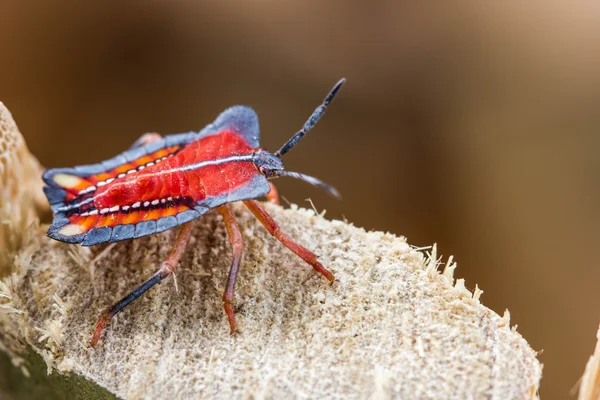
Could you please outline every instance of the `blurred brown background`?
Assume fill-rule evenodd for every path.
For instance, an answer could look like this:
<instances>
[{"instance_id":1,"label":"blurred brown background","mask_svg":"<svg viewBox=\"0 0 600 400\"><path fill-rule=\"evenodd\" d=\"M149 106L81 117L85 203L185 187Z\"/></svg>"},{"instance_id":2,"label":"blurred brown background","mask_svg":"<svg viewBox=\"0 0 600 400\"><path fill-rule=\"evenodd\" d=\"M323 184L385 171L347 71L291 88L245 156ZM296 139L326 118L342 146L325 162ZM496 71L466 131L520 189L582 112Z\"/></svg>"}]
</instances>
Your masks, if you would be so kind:
<instances>
[{"instance_id":1,"label":"blurred brown background","mask_svg":"<svg viewBox=\"0 0 600 400\"><path fill-rule=\"evenodd\" d=\"M0 12L0 100L8 105L33 151L46 166L68 166L96 162L122 151L144 132L173 133L199 129L232 103L252 105L261 117L263 147L274 150L296 131L339 76L349 80L323 121L285 159L287 168L315 175L338 186L344 197L341 203L297 180L278 180L281 195L303 206L308 196L332 218L344 217L359 226L406 235L412 244L423 246L437 242L444 257L454 253L459 263L458 273L472 290L477 282L484 291L483 302L501 315L507 307L519 331L538 350L545 369L540 392L543 398L565 398L578 379L593 348L599 321L600 270L595 252L600 238L600 155L600 4L590 1L553 2L531 1L512 6L504 2L457 1L449 3L394 1L312 1L134 2L106 4L98 1L22 2L4 0Z\"/></svg>"}]
</instances>

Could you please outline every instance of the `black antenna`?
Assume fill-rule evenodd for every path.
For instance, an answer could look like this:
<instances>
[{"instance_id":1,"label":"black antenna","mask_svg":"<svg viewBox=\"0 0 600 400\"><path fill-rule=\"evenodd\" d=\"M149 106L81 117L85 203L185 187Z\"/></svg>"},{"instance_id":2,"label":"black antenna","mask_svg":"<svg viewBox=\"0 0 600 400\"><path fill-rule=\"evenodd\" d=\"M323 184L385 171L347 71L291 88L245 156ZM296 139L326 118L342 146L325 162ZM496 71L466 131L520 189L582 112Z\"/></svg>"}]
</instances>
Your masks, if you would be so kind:
<instances>
[{"instance_id":1,"label":"black antenna","mask_svg":"<svg viewBox=\"0 0 600 400\"><path fill-rule=\"evenodd\" d=\"M305 136L307 132L311 130L318 121L324 114L328 106L335 96L341 87L345 82L345 78L340 79L326 97L321 105L318 106L306 122L301 130L299 131L284 144L278 151L273 154L277 157L281 157L293 147Z\"/></svg>"}]
</instances>

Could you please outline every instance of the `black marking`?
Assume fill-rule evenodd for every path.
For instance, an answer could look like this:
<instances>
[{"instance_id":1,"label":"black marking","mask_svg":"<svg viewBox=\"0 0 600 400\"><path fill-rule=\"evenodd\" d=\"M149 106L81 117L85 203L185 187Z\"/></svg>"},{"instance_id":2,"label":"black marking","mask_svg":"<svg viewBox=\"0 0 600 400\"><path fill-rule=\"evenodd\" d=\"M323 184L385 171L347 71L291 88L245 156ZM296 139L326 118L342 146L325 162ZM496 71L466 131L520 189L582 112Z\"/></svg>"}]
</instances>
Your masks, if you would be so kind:
<instances>
[{"instance_id":1,"label":"black marking","mask_svg":"<svg viewBox=\"0 0 600 400\"><path fill-rule=\"evenodd\" d=\"M73 201L66 203L60 203L56 209L52 208L56 211L69 211L73 213L79 213L83 206L87 205L92 203L94 199L92 197L88 197L82 200L80 196Z\"/></svg>"},{"instance_id":2,"label":"black marking","mask_svg":"<svg viewBox=\"0 0 600 400\"><path fill-rule=\"evenodd\" d=\"M156 231L157 226L156 221L152 220L148 220L150 221L146 221L140 222L135 225L135 229L134 238L137 238L155 233Z\"/></svg>"},{"instance_id":3,"label":"black marking","mask_svg":"<svg viewBox=\"0 0 600 400\"><path fill-rule=\"evenodd\" d=\"M53 207L53 211L57 212L65 212L66 216L70 217L76 215L86 216L81 214L87 213L94 212L96 209L91 200L84 203L75 204L76 201L67 203L60 203L61 207Z\"/></svg>"},{"instance_id":4,"label":"black marking","mask_svg":"<svg viewBox=\"0 0 600 400\"><path fill-rule=\"evenodd\" d=\"M91 185L86 188L78 192L78 196L82 196L88 193L91 193L96 191L97 190L97 186L93 185Z\"/></svg>"},{"instance_id":5,"label":"black marking","mask_svg":"<svg viewBox=\"0 0 600 400\"><path fill-rule=\"evenodd\" d=\"M92 215L96 215L98 212L94 206L92 204L91 206L84 209L78 210L78 212L77 213L69 212L68 213L69 216L74 215L76 214L80 216L85 217Z\"/></svg>"},{"instance_id":6,"label":"black marking","mask_svg":"<svg viewBox=\"0 0 600 400\"><path fill-rule=\"evenodd\" d=\"M114 242L122 240L130 239L134 237L135 228L135 224L120 224L122 225L117 225L113 228L113 232L111 238L110 237L111 242Z\"/></svg>"},{"instance_id":7,"label":"black marking","mask_svg":"<svg viewBox=\"0 0 600 400\"><path fill-rule=\"evenodd\" d=\"M160 218L157 221L157 228L156 232L161 232L172 228L178 226L178 222L175 216L170 216L166 217Z\"/></svg>"},{"instance_id":8,"label":"black marking","mask_svg":"<svg viewBox=\"0 0 600 400\"><path fill-rule=\"evenodd\" d=\"M83 246L89 246L104 243L110 240L112 231L113 229L110 227L101 227L99 228L93 228L89 231L85 237L84 241L82 243Z\"/></svg>"}]
</instances>

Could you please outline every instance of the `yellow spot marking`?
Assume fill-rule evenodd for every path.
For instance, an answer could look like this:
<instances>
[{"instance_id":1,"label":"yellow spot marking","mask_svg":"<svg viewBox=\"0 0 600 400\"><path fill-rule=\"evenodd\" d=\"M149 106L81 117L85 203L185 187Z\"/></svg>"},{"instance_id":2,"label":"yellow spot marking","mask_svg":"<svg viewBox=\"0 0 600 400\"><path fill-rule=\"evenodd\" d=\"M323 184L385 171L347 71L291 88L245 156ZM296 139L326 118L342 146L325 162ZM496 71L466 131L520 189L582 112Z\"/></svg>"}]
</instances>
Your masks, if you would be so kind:
<instances>
[{"instance_id":1,"label":"yellow spot marking","mask_svg":"<svg viewBox=\"0 0 600 400\"><path fill-rule=\"evenodd\" d=\"M68 224L59 230L59 234L66 236L75 236L81 234L85 232L85 228L79 225L75 224Z\"/></svg>"},{"instance_id":2,"label":"yellow spot marking","mask_svg":"<svg viewBox=\"0 0 600 400\"><path fill-rule=\"evenodd\" d=\"M67 188L74 188L78 186L78 185L82 183L82 179L76 176L60 173L57 174L53 176L55 177L53 178L56 183L62 187Z\"/></svg>"}]
</instances>

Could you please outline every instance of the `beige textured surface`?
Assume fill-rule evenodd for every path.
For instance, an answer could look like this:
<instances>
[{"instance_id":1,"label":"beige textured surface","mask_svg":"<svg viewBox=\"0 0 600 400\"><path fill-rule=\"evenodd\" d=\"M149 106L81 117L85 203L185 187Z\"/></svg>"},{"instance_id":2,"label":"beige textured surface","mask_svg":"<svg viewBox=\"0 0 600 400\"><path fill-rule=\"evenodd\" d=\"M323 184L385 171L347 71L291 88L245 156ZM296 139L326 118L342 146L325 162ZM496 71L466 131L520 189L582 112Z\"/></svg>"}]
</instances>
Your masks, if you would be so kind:
<instances>
[{"instance_id":1,"label":"beige textured surface","mask_svg":"<svg viewBox=\"0 0 600 400\"><path fill-rule=\"evenodd\" d=\"M586 366L585 371L580 383L578 400L600 400L600 328L597 334L598 342L597 342L594 354L590 357Z\"/></svg>"},{"instance_id":2,"label":"beige textured surface","mask_svg":"<svg viewBox=\"0 0 600 400\"><path fill-rule=\"evenodd\" d=\"M528 343L510 326L508 314L503 318L479 303L480 290L473 294L464 288L463 280L453 280L454 263L448 262L442 274L438 271L439 261L434 250L430 257L408 245L403 238L379 232L367 232L340 221L329 221L309 210L266 206L285 231L315 252L338 279L332 286L266 233L248 211L238 204L234 209L241 225L246 249L237 288L236 304L239 332L231 337L220 300L231 257L221 218L213 212L196 221L193 236L174 279L169 278L116 317L96 349L86 348L98 314L106 307L150 276L168 253L175 231L92 249L55 242L45 237L45 227L30 226L21 236L18 253L10 264L11 272L0 284L0 348L12 355L13 362L28 371L18 353L30 345L47 360L48 370L81 374L126 399L227 398L457 398L534 398L540 381L541 367Z\"/></svg>"},{"instance_id":3,"label":"beige textured surface","mask_svg":"<svg viewBox=\"0 0 600 400\"><path fill-rule=\"evenodd\" d=\"M279 398L286 394L314 398L326 395L339 398L398 395L409 398L488 397L501 399L533 397L542 372L534 352L521 336L509 328L508 321L481 305L466 289L451 287L449 277L439 274L433 266L425 267L422 253L412 249L403 239L377 232L368 233L338 221L330 222L305 210L282 210L274 205L267 208L292 236L316 251L340 280L331 286L268 235L247 211L236 208L246 243L246 253L237 289L239 333L230 337L222 308L221 294L230 260L228 244L219 216L211 213L196 224L193 237L176 276L178 291L170 278L116 318L97 350L86 349L96 319L102 309L148 277L165 256L174 237L173 232L115 245L93 262L102 249L89 249L55 243L37 232L18 259L18 272L5 289L4 305L19 310L2 316L1 329L29 342L45 354L50 366L86 375L124 398L168 398L196 394L215 396L247 395Z\"/></svg>"},{"instance_id":4,"label":"beige textured surface","mask_svg":"<svg viewBox=\"0 0 600 400\"><path fill-rule=\"evenodd\" d=\"M16 250L20 245L21 233L25 231L27 226L32 223L39 211L48 208L39 183L42 170L38 162L29 152L22 136L11 114L4 104L0 101L0 250L0 277L6 274L10 262Z\"/></svg>"}]
</instances>

